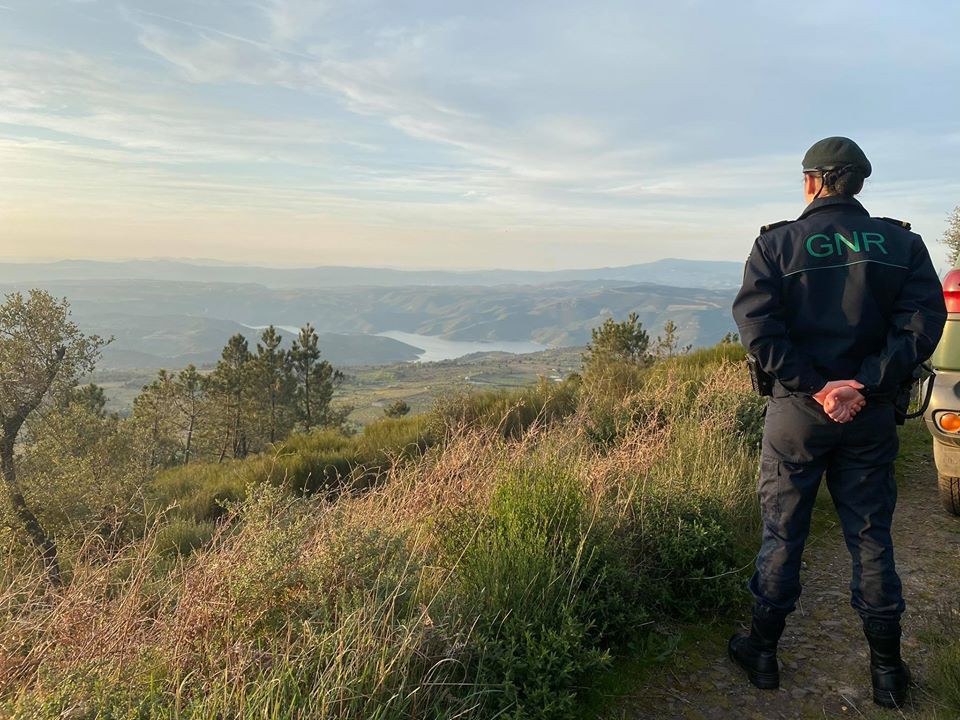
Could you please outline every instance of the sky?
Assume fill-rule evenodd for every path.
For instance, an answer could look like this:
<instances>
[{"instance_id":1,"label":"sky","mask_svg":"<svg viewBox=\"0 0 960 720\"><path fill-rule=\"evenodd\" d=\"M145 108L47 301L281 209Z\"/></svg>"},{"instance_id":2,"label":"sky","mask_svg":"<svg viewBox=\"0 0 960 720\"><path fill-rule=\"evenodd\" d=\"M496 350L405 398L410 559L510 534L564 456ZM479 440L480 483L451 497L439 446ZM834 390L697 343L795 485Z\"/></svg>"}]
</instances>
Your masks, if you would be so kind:
<instances>
[{"instance_id":1,"label":"sky","mask_svg":"<svg viewBox=\"0 0 960 720\"><path fill-rule=\"evenodd\" d=\"M2 260L168 258L201 258L246 264L549 269L623 265L671 257L743 261L761 224L796 217L802 209L800 159L812 142L829 135L850 135L862 146L875 167L861 198L872 214L906 219L924 236L938 266L946 265L940 239L949 214L960 202L960 51L957 44L960 4L952 2L737 2L366 0L0 0L0 256Z\"/></svg>"}]
</instances>

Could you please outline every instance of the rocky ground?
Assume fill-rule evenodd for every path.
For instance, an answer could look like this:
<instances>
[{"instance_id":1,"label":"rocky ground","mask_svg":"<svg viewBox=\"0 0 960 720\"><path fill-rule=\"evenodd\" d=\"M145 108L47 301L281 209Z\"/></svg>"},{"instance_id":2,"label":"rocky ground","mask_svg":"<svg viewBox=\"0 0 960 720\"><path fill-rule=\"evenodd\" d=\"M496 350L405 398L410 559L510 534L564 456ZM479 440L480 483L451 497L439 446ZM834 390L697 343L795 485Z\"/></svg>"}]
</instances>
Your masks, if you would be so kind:
<instances>
[{"instance_id":1,"label":"rocky ground","mask_svg":"<svg viewBox=\"0 0 960 720\"><path fill-rule=\"evenodd\" d=\"M949 516L940 508L928 437L919 424L908 431L898 465L899 497L894 530L898 566L908 607L904 622L904 653L917 681L911 706L901 711L884 710L872 704L866 646L859 619L848 604L849 559L830 501L818 506L817 534L809 541L805 555L803 602L789 620L781 645L781 687L776 692L754 689L726 657L726 637L738 628L688 644L604 717L630 720L674 718L716 720L910 717L956 720L950 711L945 711L924 683L932 653L933 636L944 629L944 615L960 607L960 518Z\"/></svg>"}]
</instances>

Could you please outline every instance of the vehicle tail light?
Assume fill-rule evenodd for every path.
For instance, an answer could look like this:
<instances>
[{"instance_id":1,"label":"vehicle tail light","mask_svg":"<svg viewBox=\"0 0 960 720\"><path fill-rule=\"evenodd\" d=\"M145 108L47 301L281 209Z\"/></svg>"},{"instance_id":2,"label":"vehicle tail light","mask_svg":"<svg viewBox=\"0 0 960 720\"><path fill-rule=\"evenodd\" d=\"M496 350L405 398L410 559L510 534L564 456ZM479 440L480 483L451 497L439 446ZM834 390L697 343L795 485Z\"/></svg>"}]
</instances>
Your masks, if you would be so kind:
<instances>
[{"instance_id":1,"label":"vehicle tail light","mask_svg":"<svg viewBox=\"0 0 960 720\"><path fill-rule=\"evenodd\" d=\"M939 415L936 420L939 427L946 432L957 433L960 429L960 415L955 413L947 412Z\"/></svg>"},{"instance_id":2,"label":"vehicle tail light","mask_svg":"<svg viewBox=\"0 0 960 720\"><path fill-rule=\"evenodd\" d=\"M953 313L960 312L960 269L953 269L946 274L943 283L943 289L945 302L948 312Z\"/></svg>"}]
</instances>

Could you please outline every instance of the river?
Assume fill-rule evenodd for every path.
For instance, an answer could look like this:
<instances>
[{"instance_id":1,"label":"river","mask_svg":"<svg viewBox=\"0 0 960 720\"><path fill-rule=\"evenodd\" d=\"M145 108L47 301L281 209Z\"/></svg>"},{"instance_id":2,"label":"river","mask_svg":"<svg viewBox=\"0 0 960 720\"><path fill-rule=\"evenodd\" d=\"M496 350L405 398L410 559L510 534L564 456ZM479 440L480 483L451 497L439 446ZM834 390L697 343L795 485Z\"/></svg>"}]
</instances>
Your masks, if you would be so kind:
<instances>
[{"instance_id":1,"label":"river","mask_svg":"<svg viewBox=\"0 0 960 720\"><path fill-rule=\"evenodd\" d=\"M536 352L547 349L547 345L526 341L462 341L448 340L440 337L423 335L398 331L379 332L377 335L397 340L423 350L417 359L421 362L431 362L457 358L466 355L479 352L502 352L518 354Z\"/></svg>"},{"instance_id":2,"label":"river","mask_svg":"<svg viewBox=\"0 0 960 720\"><path fill-rule=\"evenodd\" d=\"M519 354L536 352L548 349L548 346L529 341L462 341L448 340L441 337L424 335L399 331L387 331L374 334L378 336L387 337L412 346L422 351L417 358L417 362L433 362L457 358L477 352L501 352ZM279 329L295 335L299 333L299 328L294 326L274 325ZM252 329L261 330L266 326L254 326L246 325Z\"/></svg>"}]
</instances>

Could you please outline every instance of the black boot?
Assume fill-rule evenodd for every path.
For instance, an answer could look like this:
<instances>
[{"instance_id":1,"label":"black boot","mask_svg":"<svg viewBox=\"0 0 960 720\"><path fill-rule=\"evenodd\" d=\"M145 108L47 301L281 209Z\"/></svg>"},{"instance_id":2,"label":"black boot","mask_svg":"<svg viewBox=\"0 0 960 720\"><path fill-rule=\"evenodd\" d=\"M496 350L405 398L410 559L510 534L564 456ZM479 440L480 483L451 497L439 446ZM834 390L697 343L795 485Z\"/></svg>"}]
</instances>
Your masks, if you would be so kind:
<instances>
[{"instance_id":1,"label":"black boot","mask_svg":"<svg viewBox=\"0 0 960 720\"><path fill-rule=\"evenodd\" d=\"M874 619L864 619L864 632L870 647L870 663L874 702L886 708L899 708L904 705L911 678L909 670L901 658L900 649L901 628L898 621L885 621Z\"/></svg>"},{"instance_id":2,"label":"black boot","mask_svg":"<svg viewBox=\"0 0 960 720\"><path fill-rule=\"evenodd\" d=\"M778 642L785 626L785 614L773 611L760 605L754 607L750 635L736 634L728 642L728 651L730 658L746 672L751 683L761 689L775 689L779 687L779 668L776 654Z\"/></svg>"}]
</instances>

